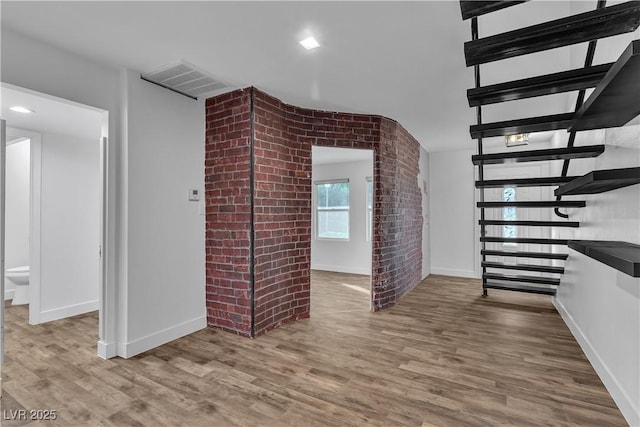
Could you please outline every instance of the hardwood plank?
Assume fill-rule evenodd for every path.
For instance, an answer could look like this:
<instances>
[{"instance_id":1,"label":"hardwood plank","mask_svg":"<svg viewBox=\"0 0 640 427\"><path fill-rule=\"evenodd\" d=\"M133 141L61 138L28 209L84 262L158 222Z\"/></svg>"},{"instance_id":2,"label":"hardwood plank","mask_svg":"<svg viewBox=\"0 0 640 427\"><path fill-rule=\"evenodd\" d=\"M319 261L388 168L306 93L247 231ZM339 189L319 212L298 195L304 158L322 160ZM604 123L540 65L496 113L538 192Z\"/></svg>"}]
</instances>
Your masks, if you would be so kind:
<instances>
[{"instance_id":1,"label":"hardwood plank","mask_svg":"<svg viewBox=\"0 0 640 427\"><path fill-rule=\"evenodd\" d=\"M256 425L275 426L294 425L341 426L346 425L405 426L440 425L473 426L500 425L574 425L578 424L625 425L625 421L547 296L492 291L488 298L481 298L481 281L432 275L389 310L372 313L368 303L369 277L314 271L312 275L312 318L290 324L253 340L208 328L132 358L103 360L94 355L98 323L94 314L33 326L26 325L26 307L6 307L7 357L3 370L3 409L58 409L60 418L53 425L154 426L171 425Z\"/></svg>"}]
</instances>

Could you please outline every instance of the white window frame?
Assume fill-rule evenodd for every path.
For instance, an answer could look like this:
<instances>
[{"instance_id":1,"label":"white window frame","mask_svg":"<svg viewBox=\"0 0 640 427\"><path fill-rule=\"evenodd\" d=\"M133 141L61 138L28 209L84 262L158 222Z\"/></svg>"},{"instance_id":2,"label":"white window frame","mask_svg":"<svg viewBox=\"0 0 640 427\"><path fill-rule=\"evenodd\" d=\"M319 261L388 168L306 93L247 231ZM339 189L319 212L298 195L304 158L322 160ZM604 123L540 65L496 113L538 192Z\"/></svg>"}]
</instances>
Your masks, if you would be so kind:
<instances>
[{"instance_id":1,"label":"white window frame","mask_svg":"<svg viewBox=\"0 0 640 427\"><path fill-rule=\"evenodd\" d=\"M315 232L314 234L316 240L343 241L349 241L351 234L350 220L351 216L350 213L351 199L351 187L348 179L335 179L331 180L325 180L315 181L313 190L314 196L314 201ZM317 186L327 184L339 184L344 183L349 184L349 206L346 208L322 208L318 206L317 199ZM319 213L321 212L347 212L347 237L333 237L319 236L319 220L320 222Z\"/></svg>"},{"instance_id":2,"label":"white window frame","mask_svg":"<svg viewBox=\"0 0 640 427\"><path fill-rule=\"evenodd\" d=\"M373 186L373 177L366 177L365 198L365 210L366 218L365 222L366 226L366 241L368 242L372 240L373 232L373 209L375 197L375 189ZM371 185L371 205L369 205L369 185Z\"/></svg>"}]
</instances>

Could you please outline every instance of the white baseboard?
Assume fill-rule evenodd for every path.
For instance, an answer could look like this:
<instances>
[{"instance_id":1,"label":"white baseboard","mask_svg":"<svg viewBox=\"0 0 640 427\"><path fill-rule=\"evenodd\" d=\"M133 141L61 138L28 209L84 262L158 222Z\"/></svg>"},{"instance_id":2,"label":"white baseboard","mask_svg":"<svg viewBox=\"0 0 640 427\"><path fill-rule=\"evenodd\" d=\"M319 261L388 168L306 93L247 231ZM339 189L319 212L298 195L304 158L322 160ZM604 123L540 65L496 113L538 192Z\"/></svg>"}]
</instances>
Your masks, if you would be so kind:
<instances>
[{"instance_id":1,"label":"white baseboard","mask_svg":"<svg viewBox=\"0 0 640 427\"><path fill-rule=\"evenodd\" d=\"M355 267L350 267L330 265L312 264L311 269L314 270L326 271L344 273L364 275L371 275L371 270Z\"/></svg>"},{"instance_id":2,"label":"white baseboard","mask_svg":"<svg viewBox=\"0 0 640 427\"><path fill-rule=\"evenodd\" d=\"M15 289L13 289L9 290L5 289L5 301L8 300L12 300L14 297L15 293Z\"/></svg>"},{"instance_id":3,"label":"white baseboard","mask_svg":"<svg viewBox=\"0 0 640 427\"><path fill-rule=\"evenodd\" d=\"M87 302L78 304L76 304L40 312L39 322L33 324L42 323L65 318L98 310L99 308L99 301L97 300Z\"/></svg>"},{"instance_id":4,"label":"white baseboard","mask_svg":"<svg viewBox=\"0 0 640 427\"><path fill-rule=\"evenodd\" d=\"M466 270L451 269L435 267L431 266L431 274L440 275L459 277L470 278L480 278L474 271Z\"/></svg>"},{"instance_id":5,"label":"white baseboard","mask_svg":"<svg viewBox=\"0 0 640 427\"><path fill-rule=\"evenodd\" d=\"M622 387L579 326L557 297L553 297L552 302L585 354L594 369L617 405L623 415L630 426L640 426L640 407L630 399L628 395Z\"/></svg>"},{"instance_id":6,"label":"white baseboard","mask_svg":"<svg viewBox=\"0 0 640 427\"><path fill-rule=\"evenodd\" d=\"M125 343L119 343L117 346L117 355L124 358L129 358L169 342L200 330L207 327L206 315L182 323L153 333L141 338Z\"/></svg>"},{"instance_id":7,"label":"white baseboard","mask_svg":"<svg viewBox=\"0 0 640 427\"><path fill-rule=\"evenodd\" d=\"M117 347L115 342L110 342L98 341L97 346L97 355L104 359L109 359L117 355Z\"/></svg>"}]
</instances>

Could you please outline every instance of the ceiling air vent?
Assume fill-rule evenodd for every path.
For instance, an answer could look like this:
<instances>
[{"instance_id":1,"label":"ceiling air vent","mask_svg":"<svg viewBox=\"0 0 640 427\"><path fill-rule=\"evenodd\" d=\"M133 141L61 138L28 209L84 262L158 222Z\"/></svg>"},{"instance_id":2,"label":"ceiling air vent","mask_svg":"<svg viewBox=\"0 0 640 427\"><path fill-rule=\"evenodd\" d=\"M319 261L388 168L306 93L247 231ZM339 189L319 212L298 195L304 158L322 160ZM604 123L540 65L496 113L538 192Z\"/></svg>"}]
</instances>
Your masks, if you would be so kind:
<instances>
[{"instance_id":1,"label":"ceiling air vent","mask_svg":"<svg viewBox=\"0 0 640 427\"><path fill-rule=\"evenodd\" d=\"M145 80L194 99L201 95L227 87L224 83L218 81L192 65L184 61L179 62L167 65L151 72L142 73L141 78Z\"/></svg>"}]
</instances>

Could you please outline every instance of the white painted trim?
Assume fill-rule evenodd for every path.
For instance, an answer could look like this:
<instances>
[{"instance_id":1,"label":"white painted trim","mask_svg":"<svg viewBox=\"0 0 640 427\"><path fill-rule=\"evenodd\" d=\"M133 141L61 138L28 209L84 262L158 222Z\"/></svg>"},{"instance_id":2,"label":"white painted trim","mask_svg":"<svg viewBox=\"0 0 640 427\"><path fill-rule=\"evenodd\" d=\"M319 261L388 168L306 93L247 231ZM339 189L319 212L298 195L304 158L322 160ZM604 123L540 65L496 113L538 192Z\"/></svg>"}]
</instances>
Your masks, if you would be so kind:
<instances>
[{"instance_id":1,"label":"white painted trim","mask_svg":"<svg viewBox=\"0 0 640 427\"><path fill-rule=\"evenodd\" d=\"M480 278L476 272L469 270L465 270L451 269L434 267L432 266L431 270L431 274L438 275L452 276L456 277L473 278Z\"/></svg>"},{"instance_id":2,"label":"white painted trim","mask_svg":"<svg viewBox=\"0 0 640 427\"><path fill-rule=\"evenodd\" d=\"M97 300L67 306L50 310L40 312L40 323L42 323L78 315L99 310L99 301Z\"/></svg>"},{"instance_id":3,"label":"white painted trim","mask_svg":"<svg viewBox=\"0 0 640 427\"><path fill-rule=\"evenodd\" d=\"M333 272L353 274L366 275L371 276L371 270L364 269L355 267L351 267L328 265L316 264L312 264L311 269L313 270L328 271Z\"/></svg>"},{"instance_id":4,"label":"white painted trim","mask_svg":"<svg viewBox=\"0 0 640 427\"><path fill-rule=\"evenodd\" d=\"M9 290L5 289L4 295L4 299L5 301L13 299L15 294L15 289Z\"/></svg>"},{"instance_id":5,"label":"white painted trim","mask_svg":"<svg viewBox=\"0 0 640 427\"><path fill-rule=\"evenodd\" d=\"M117 347L115 342L110 342L98 341L97 346L97 355L104 359L108 359L117 356Z\"/></svg>"},{"instance_id":6,"label":"white painted trim","mask_svg":"<svg viewBox=\"0 0 640 427\"><path fill-rule=\"evenodd\" d=\"M129 358L146 351L157 347L184 336L198 331L207 327L206 316L201 316L189 321L167 328L146 336L127 343L118 343L117 348L118 356L125 358Z\"/></svg>"},{"instance_id":7,"label":"white painted trim","mask_svg":"<svg viewBox=\"0 0 640 427\"><path fill-rule=\"evenodd\" d=\"M557 297L553 297L552 301L558 312L587 357L591 364L615 402L628 423L632 426L640 426L640 408L628 395L622 387L579 326Z\"/></svg>"},{"instance_id":8,"label":"white painted trim","mask_svg":"<svg viewBox=\"0 0 640 427\"><path fill-rule=\"evenodd\" d=\"M40 315L41 289L41 208L42 168L42 139L41 135L37 133L29 134L30 142L31 174L30 179L31 183L30 230L31 234L30 239L30 266L29 299L29 324L38 324L42 322Z\"/></svg>"}]
</instances>

